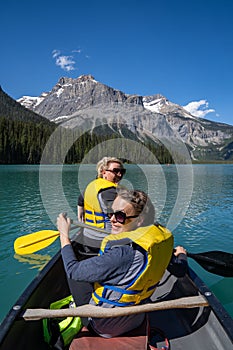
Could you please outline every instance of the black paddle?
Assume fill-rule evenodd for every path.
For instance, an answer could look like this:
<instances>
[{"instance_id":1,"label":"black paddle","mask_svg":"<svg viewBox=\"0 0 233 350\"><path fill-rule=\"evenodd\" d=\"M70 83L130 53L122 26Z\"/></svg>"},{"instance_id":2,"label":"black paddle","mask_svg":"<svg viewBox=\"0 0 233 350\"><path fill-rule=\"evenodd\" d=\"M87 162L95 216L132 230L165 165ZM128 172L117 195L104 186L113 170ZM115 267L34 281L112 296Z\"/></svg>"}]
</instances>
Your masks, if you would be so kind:
<instances>
[{"instance_id":1,"label":"black paddle","mask_svg":"<svg viewBox=\"0 0 233 350\"><path fill-rule=\"evenodd\" d=\"M209 251L207 252L199 253L195 254L191 253L187 253L187 256L193 259L199 264L206 270L211 273L219 275L225 277L233 277L233 254L221 251Z\"/></svg>"}]
</instances>

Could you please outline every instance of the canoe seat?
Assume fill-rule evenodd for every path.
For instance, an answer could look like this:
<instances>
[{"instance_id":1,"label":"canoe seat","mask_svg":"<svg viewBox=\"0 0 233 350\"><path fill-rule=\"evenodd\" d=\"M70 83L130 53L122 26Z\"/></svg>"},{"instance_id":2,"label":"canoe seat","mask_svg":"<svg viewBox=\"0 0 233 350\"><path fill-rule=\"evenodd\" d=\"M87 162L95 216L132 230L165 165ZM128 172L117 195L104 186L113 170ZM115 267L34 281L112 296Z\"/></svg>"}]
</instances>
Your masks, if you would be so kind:
<instances>
[{"instance_id":1,"label":"canoe seat","mask_svg":"<svg viewBox=\"0 0 233 350\"><path fill-rule=\"evenodd\" d=\"M68 350L78 350L82 349L89 350L111 350L109 349L116 350L144 350L148 349L148 337L147 332L148 328L147 319L147 317L140 327L128 332L121 336L113 338L104 338L97 335L93 335L85 326L82 329L76 337L72 342Z\"/></svg>"}]
</instances>

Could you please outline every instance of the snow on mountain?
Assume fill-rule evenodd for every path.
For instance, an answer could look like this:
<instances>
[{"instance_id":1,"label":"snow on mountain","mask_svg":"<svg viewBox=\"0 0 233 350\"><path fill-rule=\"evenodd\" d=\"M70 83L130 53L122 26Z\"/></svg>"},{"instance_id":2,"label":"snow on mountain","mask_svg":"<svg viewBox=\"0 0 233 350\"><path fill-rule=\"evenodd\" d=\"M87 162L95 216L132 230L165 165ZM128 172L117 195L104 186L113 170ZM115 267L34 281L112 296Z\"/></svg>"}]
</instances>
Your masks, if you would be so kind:
<instances>
[{"instance_id":1,"label":"snow on mountain","mask_svg":"<svg viewBox=\"0 0 233 350\"><path fill-rule=\"evenodd\" d=\"M18 102L25 107L29 109L33 110L47 97L49 93L45 92L38 97L28 96L24 96L18 99L17 102Z\"/></svg>"},{"instance_id":2,"label":"snow on mountain","mask_svg":"<svg viewBox=\"0 0 233 350\"><path fill-rule=\"evenodd\" d=\"M99 123L107 124L109 128L114 128L116 124L120 133L121 125L124 125L131 132L136 133L142 137L149 134L156 138L162 137L171 138L179 136L185 144L189 146L197 156L205 157L208 152L219 152L219 149L230 143L233 136L233 127L201 118L204 114L199 113L197 117L190 112L196 110L204 103L204 107L208 107L203 99L195 104L191 104L184 107L170 101L165 97L159 94L147 96L133 95L126 94L119 90L114 89L95 80L93 76L89 75L84 75L75 79L69 78L61 78L50 92L44 93L37 97L33 97L25 96L17 101L21 104L39 114L68 128L81 127L82 123L87 123L91 130Z\"/></svg>"},{"instance_id":3,"label":"snow on mountain","mask_svg":"<svg viewBox=\"0 0 233 350\"><path fill-rule=\"evenodd\" d=\"M179 111L185 117L189 118L196 119L189 111L185 109L181 106L170 101L165 97L159 94L156 95L148 96L143 97L143 105L144 107L152 112L166 114L170 112L177 112Z\"/></svg>"}]
</instances>

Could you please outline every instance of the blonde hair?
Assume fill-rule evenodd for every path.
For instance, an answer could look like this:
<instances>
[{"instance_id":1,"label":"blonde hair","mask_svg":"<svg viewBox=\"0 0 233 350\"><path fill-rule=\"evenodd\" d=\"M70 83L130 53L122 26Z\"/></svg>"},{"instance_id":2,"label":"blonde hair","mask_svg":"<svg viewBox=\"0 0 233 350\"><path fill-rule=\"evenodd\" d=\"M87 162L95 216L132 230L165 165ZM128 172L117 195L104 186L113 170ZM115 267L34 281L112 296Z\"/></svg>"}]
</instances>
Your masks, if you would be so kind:
<instances>
[{"instance_id":1,"label":"blonde hair","mask_svg":"<svg viewBox=\"0 0 233 350\"><path fill-rule=\"evenodd\" d=\"M124 169L122 161L120 159L113 157L103 157L97 164L96 168L97 172L97 178L102 178L103 176L102 172L105 170L107 170L109 166L109 164L114 162L119 164L122 169Z\"/></svg>"}]
</instances>

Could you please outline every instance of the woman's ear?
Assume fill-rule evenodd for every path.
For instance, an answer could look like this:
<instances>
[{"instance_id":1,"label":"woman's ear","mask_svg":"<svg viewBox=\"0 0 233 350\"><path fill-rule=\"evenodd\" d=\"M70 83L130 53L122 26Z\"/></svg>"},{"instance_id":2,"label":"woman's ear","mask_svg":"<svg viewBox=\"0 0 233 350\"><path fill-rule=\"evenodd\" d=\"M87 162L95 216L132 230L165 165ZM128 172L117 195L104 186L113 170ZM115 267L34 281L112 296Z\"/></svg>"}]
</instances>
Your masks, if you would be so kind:
<instances>
[{"instance_id":1,"label":"woman's ear","mask_svg":"<svg viewBox=\"0 0 233 350\"><path fill-rule=\"evenodd\" d=\"M137 227L143 226L142 225L144 221L144 219L142 215L139 215L137 223Z\"/></svg>"}]
</instances>

